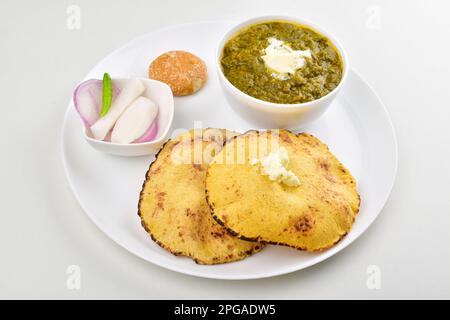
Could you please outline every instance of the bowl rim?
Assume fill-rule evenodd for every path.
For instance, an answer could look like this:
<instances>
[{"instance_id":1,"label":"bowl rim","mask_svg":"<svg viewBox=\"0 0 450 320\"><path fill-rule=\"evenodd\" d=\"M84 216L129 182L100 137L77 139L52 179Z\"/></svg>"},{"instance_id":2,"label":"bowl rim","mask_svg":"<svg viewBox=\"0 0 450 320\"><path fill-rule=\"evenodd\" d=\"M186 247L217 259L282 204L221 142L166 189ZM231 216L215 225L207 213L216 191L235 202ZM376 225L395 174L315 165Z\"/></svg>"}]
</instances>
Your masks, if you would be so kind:
<instances>
[{"instance_id":1,"label":"bowl rim","mask_svg":"<svg viewBox=\"0 0 450 320\"><path fill-rule=\"evenodd\" d=\"M118 78L112 78L112 80L126 81L132 78L136 78L141 81L148 82L158 85L165 88L170 94L170 100L169 107L170 111L168 124L167 124L165 129L159 138L151 141L146 142L123 144L114 142L99 140L90 137L87 133L88 128L84 124L82 127L82 131L84 136L87 141L101 145L119 147L125 147L136 148L144 146L151 146L163 142L166 138L172 125L174 116L174 97L172 91L169 86L165 83L157 80L145 78L137 77L127 77L123 78L122 77Z\"/></svg>"},{"instance_id":2,"label":"bowl rim","mask_svg":"<svg viewBox=\"0 0 450 320\"><path fill-rule=\"evenodd\" d=\"M332 34L317 24L305 19L286 15L265 15L251 18L237 24L227 31L221 39L216 49L215 60L216 68L219 76L232 91L235 94L243 96L247 99L270 108L279 109L288 109L290 110L311 107L321 102L334 96L344 84L349 72L349 66L348 57L346 51L337 37ZM221 58L224 47L227 41L247 27L257 24L271 21L277 21L295 23L308 27L326 37L337 49L341 57L343 65L343 75L338 85L331 91L325 95L317 99L310 101L301 103L291 104L276 103L263 100L254 97L240 90L232 84L224 74L221 65Z\"/></svg>"}]
</instances>

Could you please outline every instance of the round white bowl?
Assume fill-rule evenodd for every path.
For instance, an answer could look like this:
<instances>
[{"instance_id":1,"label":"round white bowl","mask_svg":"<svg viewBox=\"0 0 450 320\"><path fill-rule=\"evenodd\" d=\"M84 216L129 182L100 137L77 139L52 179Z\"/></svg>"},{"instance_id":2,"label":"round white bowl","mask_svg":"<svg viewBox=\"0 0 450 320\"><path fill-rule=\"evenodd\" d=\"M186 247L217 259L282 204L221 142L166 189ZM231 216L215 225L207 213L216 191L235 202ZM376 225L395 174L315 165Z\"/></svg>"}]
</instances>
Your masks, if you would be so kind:
<instances>
[{"instance_id":1,"label":"round white bowl","mask_svg":"<svg viewBox=\"0 0 450 320\"><path fill-rule=\"evenodd\" d=\"M349 69L347 56L344 49L336 38L326 31L316 25L302 19L284 16L263 16L244 21L235 26L224 35L217 49L216 56L216 65L220 82L226 94L226 97L234 110L248 121L265 128L278 128L297 129L310 123L323 115L337 95L346 79ZM310 102L294 104L282 104L269 102L255 98L237 89L224 75L221 64L221 59L223 48L227 41L242 30L251 25L269 21L278 21L291 22L306 26L328 38L336 48L341 56L343 64L343 73L341 81L335 89L326 95L316 100Z\"/></svg>"},{"instance_id":2,"label":"round white bowl","mask_svg":"<svg viewBox=\"0 0 450 320\"><path fill-rule=\"evenodd\" d=\"M143 78L139 78L142 82L146 89L142 95L156 102L158 106L158 114L156 119L158 127L157 137L152 141L142 143L122 144L106 141L102 141L94 139L89 129L83 126L83 134L87 142L94 148L99 151L115 155L126 156L137 156L148 155L157 153L164 143L168 134L173 121L174 111L174 101L172 92L169 86L159 81ZM122 88L128 79L113 79L114 84L121 88Z\"/></svg>"}]
</instances>

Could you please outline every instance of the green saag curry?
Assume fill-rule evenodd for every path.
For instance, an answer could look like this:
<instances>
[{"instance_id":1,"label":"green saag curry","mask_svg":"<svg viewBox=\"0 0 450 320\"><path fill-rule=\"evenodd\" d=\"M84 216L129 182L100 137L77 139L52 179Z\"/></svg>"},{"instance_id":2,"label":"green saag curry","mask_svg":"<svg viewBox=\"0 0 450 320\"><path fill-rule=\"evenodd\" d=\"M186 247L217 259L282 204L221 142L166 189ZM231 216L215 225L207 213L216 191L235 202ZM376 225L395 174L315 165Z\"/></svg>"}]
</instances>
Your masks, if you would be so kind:
<instances>
[{"instance_id":1,"label":"green saag curry","mask_svg":"<svg viewBox=\"0 0 450 320\"><path fill-rule=\"evenodd\" d=\"M253 25L241 31L227 42L222 51L221 64L225 77L237 88L243 92L258 99L276 103L289 104L302 103L315 100L326 95L337 87L342 78L343 70L342 60L336 48L326 37L304 26L288 22L274 21ZM272 70L268 68L262 57L272 38L282 41L293 50L309 50L312 58L306 58L303 66L297 69L294 73L289 73L286 78L277 77Z\"/></svg>"}]
</instances>

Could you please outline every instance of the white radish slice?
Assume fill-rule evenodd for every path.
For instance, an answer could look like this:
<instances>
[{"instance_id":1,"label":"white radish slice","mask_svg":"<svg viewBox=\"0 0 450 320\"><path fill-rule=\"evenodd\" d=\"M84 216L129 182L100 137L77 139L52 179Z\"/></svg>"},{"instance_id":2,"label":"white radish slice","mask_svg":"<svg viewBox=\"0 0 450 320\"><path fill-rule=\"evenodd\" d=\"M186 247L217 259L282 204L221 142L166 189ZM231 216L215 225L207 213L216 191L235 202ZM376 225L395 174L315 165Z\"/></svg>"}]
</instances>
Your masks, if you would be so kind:
<instances>
[{"instance_id":1,"label":"white radish slice","mask_svg":"<svg viewBox=\"0 0 450 320\"><path fill-rule=\"evenodd\" d=\"M158 107L152 100L141 96L136 99L122 114L117 121L112 132L111 138L111 142L125 144L131 143L144 135L152 125L158 113Z\"/></svg>"},{"instance_id":2,"label":"white radish slice","mask_svg":"<svg viewBox=\"0 0 450 320\"><path fill-rule=\"evenodd\" d=\"M98 119L100 116L100 112L102 108L102 97L103 81L95 79L91 79L83 82L78 85L73 94L73 103L75 106L75 108L83 121L85 126L88 127L92 126ZM119 94L119 90L113 83L113 99Z\"/></svg>"},{"instance_id":3,"label":"white radish slice","mask_svg":"<svg viewBox=\"0 0 450 320\"><path fill-rule=\"evenodd\" d=\"M129 107L132 102L144 92L145 88L141 81L138 79L135 78L127 80L125 85L122 89L118 97L113 101L111 106L107 114L103 117L97 120L90 128L93 135L95 139L100 140L104 140L108 132L112 129L116 122L125 110Z\"/></svg>"}]
</instances>

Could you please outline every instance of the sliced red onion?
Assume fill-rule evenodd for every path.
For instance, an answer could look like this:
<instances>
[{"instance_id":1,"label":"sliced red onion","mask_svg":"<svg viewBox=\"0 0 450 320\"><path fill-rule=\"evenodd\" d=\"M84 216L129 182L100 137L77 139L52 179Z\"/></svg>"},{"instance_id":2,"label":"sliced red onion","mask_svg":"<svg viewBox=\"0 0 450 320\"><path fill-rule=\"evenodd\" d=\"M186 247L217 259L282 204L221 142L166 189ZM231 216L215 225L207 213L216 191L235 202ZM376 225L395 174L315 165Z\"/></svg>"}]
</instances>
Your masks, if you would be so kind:
<instances>
[{"instance_id":1,"label":"sliced red onion","mask_svg":"<svg viewBox=\"0 0 450 320\"><path fill-rule=\"evenodd\" d=\"M107 142L111 142L111 138L112 130L111 131L110 130L103 141Z\"/></svg>"},{"instance_id":2,"label":"sliced red onion","mask_svg":"<svg viewBox=\"0 0 450 320\"><path fill-rule=\"evenodd\" d=\"M154 140L156 137L158 132L157 119L155 119L145 133L139 138L132 142L135 143L139 143L148 142Z\"/></svg>"},{"instance_id":3,"label":"sliced red onion","mask_svg":"<svg viewBox=\"0 0 450 320\"><path fill-rule=\"evenodd\" d=\"M103 81L95 79L91 79L81 83L75 90L73 95L73 99L74 105L76 109L84 123L86 127L92 126L98 119L101 111L102 103L102 94ZM113 100L121 91L113 84Z\"/></svg>"}]
</instances>

